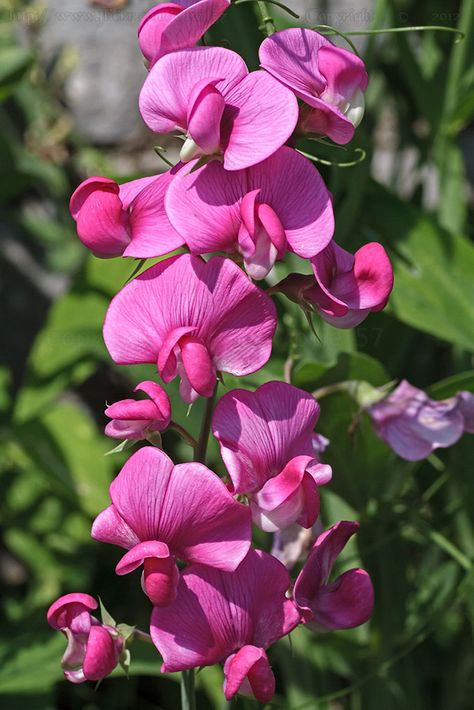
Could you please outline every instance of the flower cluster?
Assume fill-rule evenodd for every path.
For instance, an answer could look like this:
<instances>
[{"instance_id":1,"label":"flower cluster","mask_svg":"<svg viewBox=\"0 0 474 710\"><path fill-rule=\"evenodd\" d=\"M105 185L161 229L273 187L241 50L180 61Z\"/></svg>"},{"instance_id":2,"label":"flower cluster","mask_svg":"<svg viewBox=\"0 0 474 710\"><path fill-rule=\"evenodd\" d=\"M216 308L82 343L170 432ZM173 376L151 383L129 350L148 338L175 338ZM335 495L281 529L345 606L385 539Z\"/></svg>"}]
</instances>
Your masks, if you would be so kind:
<instances>
[{"instance_id":1,"label":"flower cluster","mask_svg":"<svg viewBox=\"0 0 474 710\"><path fill-rule=\"evenodd\" d=\"M356 522L340 521L323 533L320 521L320 488L330 482L333 470L319 458L328 442L314 431L321 409L312 395L287 383L270 381L253 392L238 388L226 393L212 410L222 373L243 376L256 372L269 361L278 318L272 295L281 292L338 328L352 327L386 304L393 285L392 266L381 244L364 245L353 255L335 243L332 199L318 170L294 146L302 133L348 143L362 117L368 79L362 60L311 30L292 29L270 35L260 47L261 70L250 72L239 55L227 48L194 45L230 5L230 0L179 0L150 9L139 26L139 42L149 70L139 100L142 117L152 132L183 134L180 162L167 172L120 185L105 177L90 177L77 188L69 203L81 242L98 257L165 257L130 281L112 300L104 324L104 339L112 360L119 365L152 364L164 385L179 377L181 398L189 405L201 397L208 399L200 442L186 439L195 449L194 462L176 464L160 449L160 434L174 425L168 393L157 381L143 381L135 387L148 398L123 400L108 407L110 437L151 443L134 452L110 487L111 505L99 514L92 526L92 538L124 549L115 571L122 576L140 569L142 589L151 603L151 637L163 659L163 671L187 671L202 666L223 663L226 699L241 691L268 703L275 692L275 680L266 651L300 624L317 631L352 628L370 619L374 594L368 573L355 568L330 581L331 571L341 550L359 527ZM114 627L91 616L97 602L87 595L72 594L57 600L48 613L49 623L66 634L69 643L63 662L66 677L75 682L103 678L119 663L129 641ZM307 530L313 547L296 580L277 557L252 548L252 524L278 537L293 529ZM308 262L314 275L294 274L267 291L263 280L289 252ZM205 465L205 447L211 429L229 476L226 483ZM321 533L313 539L316 522Z\"/></svg>"}]
</instances>

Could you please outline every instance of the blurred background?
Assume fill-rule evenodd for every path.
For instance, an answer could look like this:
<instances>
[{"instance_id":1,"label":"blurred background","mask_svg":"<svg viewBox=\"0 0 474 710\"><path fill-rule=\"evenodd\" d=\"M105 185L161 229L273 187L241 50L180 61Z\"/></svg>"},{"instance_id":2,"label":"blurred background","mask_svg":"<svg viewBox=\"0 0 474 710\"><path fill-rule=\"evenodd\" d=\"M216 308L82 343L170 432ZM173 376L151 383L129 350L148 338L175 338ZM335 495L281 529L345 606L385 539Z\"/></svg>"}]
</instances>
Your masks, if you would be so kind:
<instances>
[{"instance_id":1,"label":"blurred background","mask_svg":"<svg viewBox=\"0 0 474 710\"><path fill-rule=\"evenodd\" d=\"M140 18L154 3L143 0L80 0L33 2L0 0L0 267L1 271L0 434L0 699L3 710L124 710L180 707L177 677L157 675L161 661L151 648L135 648L129 681L120 671L96 690L89 684L74 687L63 681L59 663L66 640L46 627L45 609L60 594L78 590L101 596L116 620L147 626L149 608L134 575L118 579L113 572L120 551L90 541L90 521L108 502L108 486L127 454L104 455L115 445L103 435L105 402L127 397L135 383L156 376L152 367L116 368L108 357L100 334L106 306L134 270L132 261L100 261L88 255L77 239L68 208L69 195L83 178L97 173L122 181L167 169L152 149L157 141L140 120L136 98L147 73L135 37ZM318 341L295 305L279 301L280 323L271 364L242 384L249 387L283 376L284 364L292 361L292 383L309 391L347 379L363 380L377 386L405 377L438 399L474 387L474 260L472 207L474 171L474 3L470 0L330 0L287 0L305 25L328 24L344 31L394 26L447 25L466 33L461 43L449 32L419 32L354 38L367 64L370 78L365 119L347 150L308 143L308 151L333 165L319 165L334 196L338 243L351 250L372 239L384 243L394 262L396 281L389 307L349 333L317 324ZM361 520L359 540L347 548L341 563L369 569L376 588L376 609L372 622L357 630L317 636L301 628L270 651L278 682L274 707L292 710L349 708L355 710L469 710L474 694L474 445L473 436L417 465L401 461L373 434L369 422L345 394L326 396L318 429L332 441L324 457L334 468L333 482L323 493L323 522L328 525L341 518ZM205 41L235 48L255 69L261 34L253 3L230 8ZM198 708L223 708L221 670L213 668L198 673ZM175 417L195 432L202 414L198 403L188 416L171 387ZM189 458L189 450L169 433L164 447L177 461ZM354 160L356 147L366 151L367 158L353 168L334 165ZM278 27L292 26L287 16L272 8ZM223 470L214 444L209 458L216 471ZM236 708L257 707L256 703L239 699ZM290 260L278 270L282 277L295 265ZM167 156L173 161L175 147L169 143ZM272 541L263 536L259 543L267 549Z\"/></svg>"}]
</instances>

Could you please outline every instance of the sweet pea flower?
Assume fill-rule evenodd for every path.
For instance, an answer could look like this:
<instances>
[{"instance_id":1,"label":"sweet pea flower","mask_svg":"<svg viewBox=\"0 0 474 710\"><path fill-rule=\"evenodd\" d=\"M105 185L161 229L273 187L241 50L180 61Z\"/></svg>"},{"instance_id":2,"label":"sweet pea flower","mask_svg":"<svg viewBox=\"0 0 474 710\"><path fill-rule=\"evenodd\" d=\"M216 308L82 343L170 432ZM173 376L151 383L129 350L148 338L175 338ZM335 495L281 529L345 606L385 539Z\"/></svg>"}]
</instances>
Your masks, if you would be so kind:
<instances>
[{"instance_id":1,"label":"sweet pea flower","mask_svg":"<svg viewBox=\"0 0 474 710\"><path fill-rule=\"evenodd\" d=\"M173 2L163 2L150 9L143 18L138 29L139 46L145 58L152 66L158 59L166 54L195 45L209 29L222 15L230 5L230 0L177 0Z\"/></svg>"},{"instance_id":2,"label":"sweet pea flower","mask_svg":"<svg viewBox=\"0 0 474 710\"><path fill-rule=\"evenodd\" d=\"M374 595L371 579L364 569L352 569L344 573L333 582L329 584L328 579L335 561L352 535L358 531L360 525L356 522L340 521L318 537L304 566L295 583L293 597L306 625L316 631L354 628L366 622L373 613Z\"/></svg>"},{"instance_id":3,"label":"sweet pea flower","mask_svg":"<svg viewBox=\"0 0 474 710\"><path fill-rule=\"evenodd\" d=\"M332 475L330 466L321 464L314 450L313 441L313 430L319 416L319 406L311 395L291 385L281 382L268 382L253 392L238 389L225 394L217 405L212 422L212 430L220 445L221 454L232 481L233 493L248 495L254 522L265 531L272 532L285 528L295 522L306 528L313 526L319 513L319 498L318 487L328 482Z\"/></svg>"},{"instance_id":4,"label":"sweet pea flower","mask_svg":"<svg viewBox=\"0 0 474 710\"><path fill-rule=\"evenodd\" d=\"M403 379L391 394L368 408L376 433L393 449L398 456L409 461L417 461L425 458L438 448L445 448L453 445L460 439L464 432L474 433L474 394L464 391L448 399L438 401L430 399L425 392L413 386Z\"/></svg>"},{"instance_id":5,"label":"sweet pea flower","mask_svg":"<svg viewBox=\"0 0 474 710\"><path fill-rule=\"evenodd\" d=\"M274 695L275 681L266 653L269 646L292 631L300 621L300 616L293 602L285 596L290 584L288 572L278 560L260 550L251 550L234 573L221 572L198 565L189 566L181 576L175 601L166 608L154 608L151 619L151 636L163 659L162 672L175 672L224 662L224 690L226 699L230 701L238 692L254 696L261 703L268 703Z\"/></svg>"},{"instance_id":6,"label":"sweet pea flower","mask_svg":"<svg viewBox=\"0 0 474 710\"><path fill-rule=\"evenodd\" d=\"M222 160L226 170L241 170L256 164L267 158L283 145L293 133L298 117L297 101L292 92L264 71L249 72L242 58L231 50L218 47L198 47L175 52L162 57L150 71L140 94L140 109L143 119L150 129L158 133L181 131L186 137L181 153L181 161L186 162L206 155Z\"/></svg>"},{"instance_id":7,"label":"sweet pea flower","mask_svg":"<svg viewBox=\"0 0 474 710\"><path fill-rule=\"evenodd\" d=\"M66 636L68 644L61 663L66 679L75 684L87 681L99 681L111 673L118 664L124 645L124 641L115 628L102 623L89 612L96 610L98 606L97 601L88 594L78 593L71 593L61 597L52 604L47 613L47 619L50 626L54 629L62 631Z\"/></svg>"},{"instance_id":8,"label":"sweet pea flower","mask_svg":"<svg viewBox=\"0 0 474 710\"><path fill-rule=\"evenodd\" d=\"M109 258L120 256L142 258L146 258L164 255L182 246L184 242L169 222L164 207L164 199L165 193L172 179L172 170L164 174L143 178L119 185L113 180L103 177L92 177L84 181L74 192L70 201L70 212L76 223L78 236L82 243L98 257Z\"/></svg>"},{"instance_id":9,"label":"sweet pea flower","mask_svg":"<svg viewBox=\"0 0 474 710\"><path fill-rule=\"evenodd\" d=\"M331 241L326 248L311 260L314 277L297 274L291 274L272 290L281 292L304 307L316 310L325 321L338 328L352 328L360 324L370 313L382 310L386 305L393 286L393 270L385 249L379 244L375 242L364 245L354 255L338 246L335 242Z\"/></svg>"},{"instance_id":10,"label":"sweet pea flower","mask_svg":"<svg viewBox=\"0 0 474 710\"><path fill-rule=\"evenodd\" d=\"M155 447L144 447L132 455L109 488L112 505L99 514L92 527L92 537L97 540L120 546L128 551L116 565L117 575L128 574L143 565L142 587L152 603L159 606L168 604L175 598L179 577L176 559L204 564L228 571L235 570L249 550L251 538L251 517L247 507L235 501L219 477L199 462L175 465L165 453Z\"/></svg>"},{"instance_id":11,"label":"sweet pea flower","mask_svg":"<svg viewBox=\"0 0 474 710\"><path fill-rule=\"evenodd\" d=\"M105 411L105 415L113 420L106 425L105 435L120 439L139 440L146 439L153 434L167 429L171 420L171 406L168 394L161 386L152 381L144 381L136 386L134 391L143 391L149 396L149 400L141 400L125 399L108 406Z\"/></svg>"},{"instance_id":12,"label":"sweet pea flower","mask_svg":"<svg viewBox=\"0 0 474 710\"><path fill-rule=\"evenodd\" d=\"M291 148L284 146L268 159L248 169L227 172L221 163L214 161L193 172L186 166L178 172L167 193L165 203L169 219L193 253L202 254L218 251L242 254L248 274L255 279L265 278L276 260L282 260L288 250L304 258L313 257L327 246L334 232L334 217L330 196L319 173L309 160Z\"/></svg>"},{"instance_id":13,"label":"sweet pea flower","mask_svg":"<svg viewBox=\"0 0 474 710\"><path fill-rule=\"evenodd\" d=\"M119 364L157 363L158 371L164 382L168 383L178 375L181 379L180 395L189 404L199 396L211 397L215 389L217 373L221 371L240 376L252 373L262 367L270 357L276 322L275 308L270 298L253 284L248 279L235 263L222 257L215 257L206 262L196 256L185 254L163 261L148 269L124 287L112 301L106 316L104 328L104 339L112 359Z\"/></svg>"},{"instance_id":14,"label":"sweet pea flower","mask_svg":"<svg viewBox=\"0 0 474 710\"><path fill-rule=\"evenodd\" d=\"M349 142L363 117L365 102L363 92L367 89L368 78L363 61L356 55L344 49L337 47L320 34L312 30L303 28L294 28L277 32L263 41L259 53L261 66L294 92L296 96L304 102L300 115L298 130L304 133L329 136L335 143L344 144Z\"/></svg>"}]
</instances>

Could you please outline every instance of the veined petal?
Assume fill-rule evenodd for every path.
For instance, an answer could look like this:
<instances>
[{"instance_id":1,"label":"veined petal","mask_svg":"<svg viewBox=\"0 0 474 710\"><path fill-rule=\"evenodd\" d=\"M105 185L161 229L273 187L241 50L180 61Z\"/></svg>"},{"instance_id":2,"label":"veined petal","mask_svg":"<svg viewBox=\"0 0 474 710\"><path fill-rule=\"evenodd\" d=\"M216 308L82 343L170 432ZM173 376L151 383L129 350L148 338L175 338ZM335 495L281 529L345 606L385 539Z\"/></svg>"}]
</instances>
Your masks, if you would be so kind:
<instances>
[{"instance_id":1,"label":"veined petal","mask_svg":"<svg viewBox=\"0 0 474 710\"><path fill-rule=\"evenodd\" d=\"M183 366L192 388L200 395L206 397L211 397L216 387L216 371L208 351L205 345L197 339L191 336L184 336L180 341L181 354Z\"/></svg>"},{"instance_id":2,"label":"veined petal","mask_svg":"<svg viewBox=\"0 0 474 710\"><path fill-rule=\"evenodd\" d=\"M216 88L224 95L248 74L247 66L238 54L228 49L217 47L198 47L174 52L163 57L153 67L149 73L141 92L139 102L140 110L145 123L155 132L164 133L179 129L186 132L190 99L195 85L202 80L223 77L216 84Z\"/></svg>"},{"instance_id":3,"label":"veined petal","mask_svg":"<svg viewBox=\"0 0 474 710\"><path fill-rule=\"evenodd\" d=\"M321 97L328 102L343 109L349 103L358 90L365 91L368 84L368 77L363 60L354 53L329 43L320 47L318 54L318 66L319 70L326 80L327 85Z\"/></svg>"},{"instance_id":4,"label":"veined petal","mask_svg":"<svg viewBox=\"0 0 474 710\"><path fill-rule=\"evenodd\" d=\"M317 630L325 629L330 630L354 628L366 622L372 615L374 604L374 594L373 587L370 577L364 569L353 569L344 573L333 583L322 587L312 601L313 618L307 624Z\"/></svg>"},{"instance_id":5,"label":"veined petal","mask_svg":"<svg viewBox=\"0 0 474 710\"><path fill-rule=\"evenodd\" d=\"M230 700L238 693L254 696L261 703L267 703L272 700L275 690L275 679L266 654L264 650L247 644L237 652L228 658L224 666L224 692L226 700Z\"/></svg>"},{"instance_id":6,"label":"veined petal","mask_svg":"<svg viewBox=\"0 0 474 710\"><path fill-rule=\"evenodd\" d=\"M185 9L173 19L164 30L162 35L161 52L173 52L194 45L222 15L230 5L230 0L185 0L184 2L180 0L180 4L185 5Z\"/></svg>"},{"instance_id":7,"label":"veined petal","mask_svg":"<svg viewBox=\"0 0 474 710\"><path fill-rule=\"evenodd\" d=\"M94 521L91 532L92 538L101 542L117 545L126 549L130 549L137 545L140 541L135 533L122 517L113 504L99 514Z\"/></svg>"},{"instance_id":8,"label":"veined petal","mask_svg":"<svg viewBox=\"0 0 474 710\"><path fill-rule=\"evenodd\" d=\"M150 62L155 62L162 54L166 53L162 48L162 39L164 30L172 21L175 17L183 11L181 3L165 2L155 6L148 11L141 20L138 31L139 46L145 58ZM185 46L191 46L192 43Z\"/></svg>"},{"instance_id":9,"label":"veined petal","mask_svg":"<svg viewBox=\"0 0 474 710\"><path fill-rule=\"evenodd\" d=\"M188 134L200 148L203 154L208 155L219 153L221 145L221 121L225 106L225 99L215 85L219 80L210 80L205 79L194 87L190 97L187 120Z\"/></svg>"},{"instance_id":10,"label":"veined petal","mask_svg":"<svg viewBox=\"0 0 474 710\"><path fill-rule=\"evenodd\" d=\"M91 628L87 644L86 652L83 663L83 669L84 675L87 680L96 681L104 678L111 673L118 663L119 654L116 642L112 637L109 631L103 625L98 625Z\"/></svg>"},{"instance_id":11,"label":"veined petal","mask_svg":"<svg viewBox=\"0 0 474 710\"><path fill-rule=\"evenodd\" d=\"M222 123L222 144L224 148L224 166L226 170L238 170L252 166L269 157L289 139L295 129L298 118L298 104L293 93L264 71L256 71L243 78L237 85L225 92L226 106Z\"/></svg>"}]
</instances>

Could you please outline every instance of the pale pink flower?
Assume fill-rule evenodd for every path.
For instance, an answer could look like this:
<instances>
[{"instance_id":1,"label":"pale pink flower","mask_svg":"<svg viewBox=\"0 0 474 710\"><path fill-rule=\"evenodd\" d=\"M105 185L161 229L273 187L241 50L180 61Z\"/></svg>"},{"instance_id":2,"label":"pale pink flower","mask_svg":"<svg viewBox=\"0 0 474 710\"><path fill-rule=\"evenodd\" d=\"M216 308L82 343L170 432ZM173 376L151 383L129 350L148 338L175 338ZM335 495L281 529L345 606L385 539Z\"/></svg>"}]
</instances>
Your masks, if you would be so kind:
<instances>
[{"instance_id":1,"label":"pale pink flower","mask_svg":"<svg viewBox=\"0 0 474 710\"><path fill-rule=\"evenodd\" d=\"M147 61L152 65L161 57L168 53L194 46L222 15L230 5L230 0L175 0L171 2L162 2L148 11L139 25L138 34L140 48Z\"/></svg>"},{"instance_id":2,"label":"pale pink flower","mask_svg":"<svg viewBox=\"0 0 474 710\"><path fill-rule=\"evenodd\" d=\"M136 386L134 391L144 391L150 398L146 400L139 400L127 399L119 401L107 407L104 414L112 420L106 425L105 434L111 437L120 439L139 440L145 439L154 433L166 430L170 424L171 416L171 406L168 394L161 386L152 381L144 381Z\"/></svg>"},{"instance_id":3,"label":"pale pink flower","mask_svg":"<svg viewBox=\"0 0 474 710\"><path fill-rule=\"evenodd\" d=\"M278 32L264 40L260 48L259 54L262 67L293 91L304 103L300 113L298 129L305 133L328 136L337 143L344 144L351 140L363 116L365 103L363 92L367 89L368 78L363 61L356 55L344 49L337 47L319 33L306 28L293 28Z\"/></svg>"},{"instance_id":4,"label":"pale pink flower","mask_svg":"<svg viewBox=\"0 0 474 710\"><path fill-rule=\"evenodd\" d=\"M182 162L188 162L196 157L213 156L222 160L226 170L240 170L256 164L267 158L283 145L293 133L298 117L297 101L292 92L264 71L249 72L241 57L229 49L217 47L199 47L171 53L161 58L150 71L140 95L140 108L143 119L150 129L158 133L182 132L186 138L181 153Z\"/></svg>"},{"instance_id":5,"label":"pale pink flower","mask_svg":"<svg viewBox=\"0 0 474 710\"><path fill-rule=\"evenodd\" d=\"M232 481L234 493L248 495L254 521L264 530L271 532L287 527L295 522L306 528L313 526L319 513L319 499L318 486L323 485L331 479L332 474L330 466L321 464L315 453L313 445L313 430L319 416L319 406L311 395L291 385L281 382L268 382L253 392L242 390L234 390L224 395L217 406L213 417L212 430L220 445L222 456Z\"/></svg>"},{"instance_id":6,"label":"pale pink flower","mask_svg":"<svg viewBox=\"0 0 474 710\"><path fill-rule=\"evenodd\" d=\"M361 625L369 619L373 612L374 600L373 586L370 577L364 569L352 569L342 574L332 583L329 579L334 563L352 535L358 531L360 525L356 522L340 521L318 537L302 570L295 583L293 596L307 626L317 631L325 630L348 629Z\"/></svg>"},{"instance_id":7,"label":"pale pink flower","mask_svg":"<svg viewBox=\"0 0 474 710\"><path fill-rule=\"evenodd\" d=\"M104 339L112 359L119 364L156 363L160 376L166 384L177 376L181 377L181 395L188 404L200 396L210 397L215 389L217 373L221 371L240 376L254 372L263 366L270 357L276 322L275 308L270 298L250 281L233 261L217 256L206 262L196 256L185 254L161 262L146 271L124 287L112 301L107 313L104 328Z\"/></svg>"},{"instance_id":8,"label":"pale pink flower","mask_svg":"<svg viewBox=\"0 0 474 710\"><path fill-rule=\"evenodd\" d=\"M293 602L285 596L290 584L288 572L278 560L260 550L251 550L235 572L227 573L196 565L187 568L181 576L175 601L167 608L154 608L151 620L151 636L163 659L162 672L175 672L224 662L224 690L226 699L230 700L239 692L253 695L262 703L269 702L274 695L275 681L265 650L272 644L292 631L301 620Z\"/></svg>"},{"instance_id":9,"label":"pale pink flower","mask_svg":"<svg viewBox=\"0 0 474 710\"><path fill-rule=\"evenodd\" d=\"M61 597L52 604L47 613L47 620L52 628L63 632L67 639L68 644L61 663L66 679L73 683L81 683L87 681L98 681L110 674L118 664L124 645L124 641L115 628L103 624L89 613L98 607L97 601L88 594L78 593L71 593Z\"/></svg>"},{"instance_id":10,"label":"pale pink flower","mask_svg":"<svg viewBox=\"0 0 474 710\"><path fill-rule=\"evenodd\" d=\"M400 457L410 461L415 461L427 458L435 449L450 447L460 439L464 432L474 433L474 394L464 391L446 400L431 400L426 393L404 380L389 395L369 408L368 412L372 420L376 432Z\"/></svg>"},{"instance_id":11,"label":"pale pink flower","mask_svg":"<svg viewBox=\"0 0 474 710\"><path fill-rule=\"evenodd\" d=\"M251 517L248 508L235 501L219 477L200 463L187 463L174 466L170 458L158 448L145 447L133 454L109 488L112 505L99 514L92 527L92 538L128 549L117 565L116 572L120 575L127 574L144 565L142 587L154 605L166 605L175 598L179 576L176 559L209 565L223 570L232 571L237 567L248 552L251 539Z\"/></svg>"},{"instance_id":12,"label":"pale pink flower","mask_svg":"<svg viewBox=\"0 0 474 710\"><path fill-rule=\"evenodd\" d=\"M178 172L167 193L165 203L169 219L193 253L202 254L218 251L242 254L248 273L255 279L264 278L277 260L282 260L288 250L304 258L313 257L327 246L334 232L334 216L330 197L322 178L311 162L291 148L284 146L266 160L246 170L227 172L220 162L214 161L193 172L186 166Z\"/></svg>"}]
</instances>

